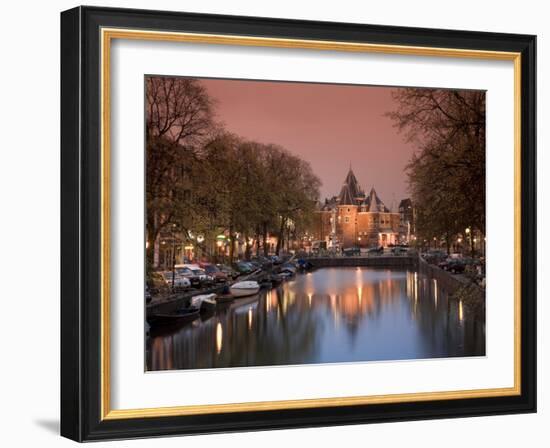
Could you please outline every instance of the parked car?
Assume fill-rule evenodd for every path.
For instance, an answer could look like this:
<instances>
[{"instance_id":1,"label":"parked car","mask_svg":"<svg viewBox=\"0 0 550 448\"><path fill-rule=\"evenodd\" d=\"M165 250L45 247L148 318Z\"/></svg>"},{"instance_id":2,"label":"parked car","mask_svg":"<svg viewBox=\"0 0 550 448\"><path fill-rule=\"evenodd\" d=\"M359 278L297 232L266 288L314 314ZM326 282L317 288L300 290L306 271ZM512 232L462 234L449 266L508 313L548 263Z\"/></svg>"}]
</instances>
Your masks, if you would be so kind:
<instances>
[{"instance_id":1,"label":"parked car","mask_svg":"<svg viewBox=\"0 0 550 448\"><path fill-rule=\"evenodd\" d=\"M190 286L193 288L197 288L201 287L201 281L200 276L195 273L186 265L180 265L175 265L175 269L179 276L187 278L190 282Z\"/></svg>"},{"instance_id":2,"label":"parked car","mask_svg":"<svg viewBox=\"0 0 550 448\"><path fill-rule=\"evenodd\" d=\"M408 253L408 249L404 247L395 245L391 248L391 253L397 255L405 254Z\"/></svg>"},{"instance_id":3,"label":"parked car","mask_svg":"<svg viewBox=\"0 0 550 448\"><path fill-rule=\"evenodd\" d=\"M444 251L437 249L431 249L421 255L425 261L431 264L437 264L444 261L447 257L447 253Z\"/></svg>"},{"instance_id":4,"label":"parked car","mask_svg":"<svg viewBox=\"0 0 550 448\"><path fill-rule=\"evenodd\" d=\"M154 295L167 293L169 292L169 288L163 276L158 272L153 272L149 273L146 284L151 294Z\"/></svg>"},{"instance_id":5,"label":"parked car","mask_svg":"<svg viewBox=\"0 0 550 448\"><path fill-rule=\"evenodd\" d=\"M347 248L343 249L343 255L348 256L353 256L360 255L361 252L359 247L350 247L352 248Z\"/></svg>"},{"instance_id":6,"label":"parked car","mask_svg":"<svg viewBox=\"0 0 550 448\"><path fill-rule=\"evenodd\" d=\"M225 283L228 279L228 275L217 267L216 265L209 263L203 263L198 264L203 270L204 268L205 273L213 278L214 282L219 283Z\"/></svg>"},{"instance_id":7,"label":"parked car","mask_svg":"<svg viewBox=\"0 0 550 448\"><path fill-rule=\"evenodd\" d=\"M447 258L445 261L438 263L438 267L439 267L447 271L456 274L465 272L466 263L464 263L464 260L456 258Z\"/></svg>"},{"instance_id":8,"label":"parked car","mask_svg":"<svg viewBox=\"0 0 550 448\"><path fill-rule=\"evenodd\" d=\"M256 256L251 258L251 262L258 264L261 268L269 268L273 265L273 261L270 259L266 257L259 255L261 256Z\"/></svg>"},{"instance_id":9,"label":"parked car","mask_svg":"<svg viewBox=\"0 0 550 448\"><path fill-rule=\"evenodd\" d=\"M179 274L175 270L174 272L170 271L165 271L161 273L166 283L170 288L179 289L187 289L191 287L191 283L189 279Z\"/></svg>"},{"instance_id":10,"label":"parked car","mask_svg":"<svg viewBox=\"0 0 550 448\"><path fill-rule=\"evenodd\" d=\"M188 268L193 274L199 278L200 283L201 287L210 285L214 283L214 278L210 275L206 273L204 269L201 269L200 265L194 264L186 264L188 265L183 265L183 267Z\"/></svg>"},{"instance_id":11,"label":"parked car","mask_svg":"<svg viewBox=\"0 0 550 448\"><path fill-rule=\"evenodd\" d=\"M368 249L367 250L367 254L381 254L385 251L384 250L383 246L378 246L376 247L372 247Z\"/></svg>"},{"instance_id":12,"label":"parked car","mask_svg":"<svg viewBox=\"0 0 550 448\"><path fill-rule=\"evenodd\" d=\"M217 264L218 269L223 272L229 277L233 279L237 278L239 274L238 272L237 272L229 266L222 264Z\"/></svg>"},{"instance_id":13,"label":"parked car","mask_svg":"<svg viewBox=\"0 0 550 448\"><path fill-rule=\"evenodd\" d=\"M437 264L439 267L453 273L461 273L468 272L477 273L481 275L483 272L483 266L481 260L475 258L460 256L453 256L451 255L445 260Z\"/></svg>"},{"instance_id":14,"label":"parked car","mask_svg":"<svg viewBox=\"0 0 550 448\"><path fill-rule=\"evenodd\" d=\"M255 266L249 262L243 261L238 261L234 264L235 270L240 274L238 275L248 274L256 270Z\"/></svg>"}]
</instances>

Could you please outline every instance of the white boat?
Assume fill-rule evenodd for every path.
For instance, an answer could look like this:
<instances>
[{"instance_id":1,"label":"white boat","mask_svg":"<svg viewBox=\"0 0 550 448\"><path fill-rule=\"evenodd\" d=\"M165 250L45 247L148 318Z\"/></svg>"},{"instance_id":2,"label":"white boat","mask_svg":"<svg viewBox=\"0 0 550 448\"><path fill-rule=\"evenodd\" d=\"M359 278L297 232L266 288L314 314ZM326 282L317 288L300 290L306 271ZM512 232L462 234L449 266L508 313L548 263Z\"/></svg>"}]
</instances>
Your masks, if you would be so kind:
<instances>
[{"instance_id":1,"label":"white boat","mask_svg":"<svg viewBox=\"0 0 550 448\"><path fill-rule=\"evenodd\" d=\"M202 310L208 310L216 307L216 300L217 294L212 293L208 294L198 295L191 298L191 306L196 307Z\"/></svg>"},{"instance_id":2,"label":"white boat","mask_svg":"<svg viewBox=\"0 0 550 448\"><path fill-rule=\"evenodd\" d=\"M234 284L230 287L230 291L232 295L236 298L249 296L257 294L260 289L260 285L255 281L242 281Z\"/></svg>"}]
</instances>

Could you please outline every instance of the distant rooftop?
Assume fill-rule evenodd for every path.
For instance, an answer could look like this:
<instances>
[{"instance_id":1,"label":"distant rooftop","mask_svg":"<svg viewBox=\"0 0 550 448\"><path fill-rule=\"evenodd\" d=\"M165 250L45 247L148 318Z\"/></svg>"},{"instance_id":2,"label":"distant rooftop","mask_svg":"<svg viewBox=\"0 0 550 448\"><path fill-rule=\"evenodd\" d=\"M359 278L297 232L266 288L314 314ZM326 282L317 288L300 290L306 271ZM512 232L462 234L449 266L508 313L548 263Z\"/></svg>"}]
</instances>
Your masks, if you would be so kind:
<instances>
[{"instance_id":1,"label":"distant rooftop","mask_svg":"<svg viewBox=\"0 0 550 448\"><path fill-rule=\"evenodd\" d=\"M390 212L390 211L376 193L376 191L373 186L368 195L365 195L364 191L359 184L351 166L350 166L339 195L325 200L324 204L321 206L321 210L330 210L339 205L351 205L360 206L363 211L374 212Z\"/></svg>"}]
</instances>

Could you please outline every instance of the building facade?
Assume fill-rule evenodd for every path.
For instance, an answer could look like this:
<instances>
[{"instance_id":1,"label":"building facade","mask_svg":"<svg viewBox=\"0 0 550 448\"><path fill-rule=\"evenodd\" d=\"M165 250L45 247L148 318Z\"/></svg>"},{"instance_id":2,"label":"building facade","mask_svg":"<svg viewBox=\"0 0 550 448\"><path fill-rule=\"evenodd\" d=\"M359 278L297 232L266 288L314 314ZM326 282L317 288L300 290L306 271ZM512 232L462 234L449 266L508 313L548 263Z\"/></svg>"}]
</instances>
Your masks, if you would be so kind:
<instances>
[{"instance_id":1,"label":"building facade","mask_svg":"<svg viewBox=\"0 0 550 448\"><path fill-rule=\"evenodd\" d=\"M374 186L367 195L359 184L351 168L350 168L339 195L326 200L320 205L315 217L314 237L317 241L324 242L327 248L343 249L354 247L366 248L389 245L398 243L401 220L400 214L387 208L375 191Z\"/></svg>"}]
</instances>

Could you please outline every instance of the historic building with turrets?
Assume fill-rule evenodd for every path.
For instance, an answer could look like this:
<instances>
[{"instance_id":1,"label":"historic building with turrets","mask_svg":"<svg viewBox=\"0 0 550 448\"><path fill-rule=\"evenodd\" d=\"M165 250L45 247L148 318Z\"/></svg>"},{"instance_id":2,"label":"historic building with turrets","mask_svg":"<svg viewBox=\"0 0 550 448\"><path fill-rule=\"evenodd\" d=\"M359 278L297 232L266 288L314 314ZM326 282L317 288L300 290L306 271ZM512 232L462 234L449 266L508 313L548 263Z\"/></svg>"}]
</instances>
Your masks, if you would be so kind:
<instances>
[{"instance_id":1,"label":"historic building with turrets","mask_svg":"<svg viewBox=\"0 0 550 448\"><path fill-rule=\"evenodd\" d=\"M314 231L314 237L317 241L325 242L327 248L345 249L353 247L368 248L399 243L399 234L401 219L400 213L392 211L386 207L375 191L374 186L367 195L359 185L351 166L339 195L325 200L316 212Z\"/></svg>"}]
</instances>

